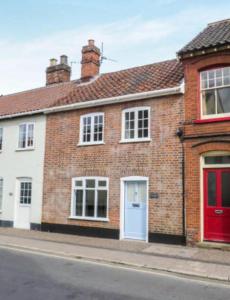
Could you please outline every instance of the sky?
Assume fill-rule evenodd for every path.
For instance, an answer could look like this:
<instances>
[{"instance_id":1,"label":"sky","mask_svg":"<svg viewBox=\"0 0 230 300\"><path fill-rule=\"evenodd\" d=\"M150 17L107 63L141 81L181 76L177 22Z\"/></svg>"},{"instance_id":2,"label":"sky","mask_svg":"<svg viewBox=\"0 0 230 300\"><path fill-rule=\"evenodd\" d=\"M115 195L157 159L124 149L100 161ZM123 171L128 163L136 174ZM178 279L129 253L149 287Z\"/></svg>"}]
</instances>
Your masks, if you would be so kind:
<instances>
[{"instance_id":1,"label":"sky","mask_svg":"<svg viewBox=\"0 0 230 300\"><path fill-rule=\"evenodd\" d=\"M38 87L45 85L45 70L49 63L49 59L53 57L59 59L60 55L66 54L72 64L72 79L77 79L80 75L81 47L86 44L88 39L94 39L96 44L100 48L103 41L105 56L117 61L104 61L101 67L101 72L104 73L175 58L177 52L209 23L223 19L230 18L230 0L224 0L97 0L10 0L6 1L0 0L0 94L8 94Z\"/></svg>"}]
</instances>

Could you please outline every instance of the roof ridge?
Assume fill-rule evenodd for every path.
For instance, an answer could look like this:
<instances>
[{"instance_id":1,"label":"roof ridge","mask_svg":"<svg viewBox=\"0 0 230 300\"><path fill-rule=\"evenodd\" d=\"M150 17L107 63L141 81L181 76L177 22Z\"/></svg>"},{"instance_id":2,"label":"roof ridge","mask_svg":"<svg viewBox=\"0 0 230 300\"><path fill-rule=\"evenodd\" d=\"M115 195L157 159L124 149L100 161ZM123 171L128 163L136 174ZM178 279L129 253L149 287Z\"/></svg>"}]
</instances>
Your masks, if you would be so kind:
<instances>
[{"instance_id":1,"label":"roof ridge","mask_svg":"<svg viewBox=\"0 0 230 300\"><path fill-rule=\"evenodd\" d=\"M50 85L44 86L39 87L26 90L16 92L7 94L3 95L5 94L0 95L0 101L2 97L7 97L16 95L20 94L27 93L34 91L45 89L53 88L58 86L65 85L73 83L75 83L73 82L77 80L73 80L66 82L62 82Z\"/></svg>"},{"instance_id":2,"label":"roof ridge","mask_svg":"<svg viewBox=\"0 0 230 300\"><path fill-rule=\"evenodd\" d=\"M209 22L207 26L211 26L223 23L230 22L230 18L226 19L222 19L224 20L215 21L210 23Z\"/></svg>"},{"instance_id":3,"label":"roof ridge","mask_svg":"<svg viewBox=\"0 0 230 300\"><path fill-rule=\"evenodd\" d=\"M131 70L140 68L145 67L156 65L163 63L165 63L173 61L177 61L179 62L177 58L172 58L174 59L170 59L156 62L143 65L141 65L133 67L128 68L115 71L105 73L101 73L101 75L105 75L110 74L122 72L129 71Z\"/></svg>"}]
</instances>

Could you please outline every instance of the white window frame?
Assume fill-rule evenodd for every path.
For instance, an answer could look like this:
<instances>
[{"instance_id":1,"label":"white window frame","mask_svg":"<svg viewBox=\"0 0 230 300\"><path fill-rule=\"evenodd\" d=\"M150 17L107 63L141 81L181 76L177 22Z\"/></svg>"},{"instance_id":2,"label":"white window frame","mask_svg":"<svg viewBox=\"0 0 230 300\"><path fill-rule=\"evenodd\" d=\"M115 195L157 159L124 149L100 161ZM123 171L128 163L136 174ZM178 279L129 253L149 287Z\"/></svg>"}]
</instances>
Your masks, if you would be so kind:
<instances>
[{"instance_id":1,"label":"white window frame","mask_svg":"<svg viewBox=\"0 0 230 300\"><path fill-rule=\"evenodd\" d=\"M0 127L0 138L2 142L0 145L0 152L2 152L3 148L3 137L4 131L3 127Z\"/></svg>"},{"instance_id":2,"label":"white window frame","mask_svg":"<svg viewBox=\"0 0 230 300\"><path fill-rule=\"evenodd\" d=\"M109 178L107 177L101 177L86 176L82 177L76 177L72 178L72 183L71 202L71 214L69 218L72 219L86 220L93 221L109 221L108 212L109 214ZM85 216L85 201L86 181L87 179L91 180L91 179L95 180L95 186L94 190L97 191L98 189L107 191L107 202L106 217L104 218L100 217L96 217L97 211L97 209L95 209L95 213L94 217L91 217ZM74 215L75 208L75 193L74 193L77 188L75 185L76 180L77 181L81 181L83 182L83 186L77 189L82 189L83 191L83 211L82 216L78 216ZM106 181L106 187L102 187L98 188L98 181ZM95 208L97 208L98 195L95 192Z\"/></svg>"},{"instance_id":3,"label":"white window frame","mask_svg":"<svg viewBox=\"0 0 230 300\"><path fill-rule=\"evenodd\" d=\"M216 91L216 90L220 88L230 87L230 83L229 85L226 85L216 86L216 83L214 87L209 88L202 88L202 74L203 72L214 71L220 69L224 69L225 67L216 67L218 68L208 69L200 72L200 105L201 115L201 119L206 119L221 118L230 117L230 112L226 113L222 113L210 114L205 115L203 109L203 105L202 92L205 91L211 90L215 90L215 98L217 98ZM216 105L215 109L217 112L217 102L216 100L215 107ZM216 81L216 77L214 77L214 81ZM223 76L222 74L222 78L223 80ZM230 66L225 66L228 67L230 67Z\"/></svg>"},{"instance_id":4,"label":"white window frame","mask_svg":"<svg viewBox=\"0 0 230 300\"><path fill-rule=\"evenodd\" d=\"M135 107L124 109L122 112L122 126L121 131L122 129L121 135L121 139L120 143L124 143L141 142L151 141L150 133L151 125L151 120L150 111L151 111L149 106L141 106L139 107ZM148 137L146 137L138 138L138 111L148 110ZM134 112L135 116L134 123L134 138L128 138L130 139L125 138L125 114L128 112Z\"/></svg>"},{"instance_id":5,"label":"white window frame","mask_svg":"<svg viewBox=\"0 0 230 300\"><path fill-rule=\"evenodd\" d=\"M103 112L96 112L94 113L86 114L81 116L80 119L80 124L79 141L79 146L84 145L93 145L104 144L104 125L105 121L104 119L105 117ZM94 141L94 124L95 126L94 120L95 116L102 116L103 120L102 125L103 126L102 131L102 141ZM84 124L83 122L84 118L88 118L89 116L91 119L91 124L90 141L83 141L84 131Z\"/></svg>"},{"instance_id":6,"label":"white window frame","mask_svg":"<svg viewBox=\"0 0 230 300\"><path fill-rule=\"evenodd\" d=\"M33 185L32 178L30 177L20 177L22 178L18 178L19 190L19 195L18 193L19 200L18 198L19 204L19 206L22 207L30 207L32 203L33 195ZM30 203L21 203L21 183L31 183L31 196Z\"/></svg>"},{"instance_id":7,"label":"white window frame","mask_svg":"<svg viewBox=\"0 0 230 300\"><path fill-rule=\"evenodd\" d=\"M3 177L0 177L0 181L2 181L2 187L1 185L2 191L1 190L2 198L0 202L0 214L2 212L3 208L3 201L4 187L4 181Z\"/></svg>"},{"instance_id":8,"label":"white window frame","mask_svg":"<svg viewBox=\"0 0 230 300\"><path fill-rule=\"evenodd\" d=\"M20 123L18 126L18 138L17 149L15 150L19 151L32 150L35 148L35 122L23 122L25 123ZM26 125L26 146L24 147L20 147L19 142L20 144L20 126L23 126L21 125ZM29 126L32 125L33 125L33 144L32 146L28 146L28 136Z\"/></svg>"}]
</instances>

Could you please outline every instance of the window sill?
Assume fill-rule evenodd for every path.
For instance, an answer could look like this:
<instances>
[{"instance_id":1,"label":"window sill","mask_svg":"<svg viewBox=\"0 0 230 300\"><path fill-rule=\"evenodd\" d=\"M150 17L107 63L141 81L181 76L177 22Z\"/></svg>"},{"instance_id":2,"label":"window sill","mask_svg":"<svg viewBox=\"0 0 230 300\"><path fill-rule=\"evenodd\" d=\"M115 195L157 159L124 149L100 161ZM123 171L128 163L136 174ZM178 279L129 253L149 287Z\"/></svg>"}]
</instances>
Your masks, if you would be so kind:
<instances>
[{"instance_id":1,"label":"window sill","mask_svg":"<svg viewBox=\"0 0 230 300\"><path fill-rule=\"evenodd\" d=\"M91 146L102 145L106 144L103 142L95 143L91 142L93 143L80 143L76 145L80 147L85 146Z\"/></svg>"},{"instance_id":2,"label":"window sill","mask_svg":"<svg viewBox=\"0 0 230 300\"><path fill-rule=\"evenodd\" d=\"M109 222L109 218L100 218L84 217L80 217L70 216L69 219L76 220L89 221L104 222Z\"/></svg>"},{"instance_id":3,"label":"window sill","mask_svg":"<svg viewBox=\"0 0 230 300\"><path fill-rule=\"evenodd\" d=\"M120 140L119 143L133 143L146 142L150 142L151 140L151 138L148 138L144 139L139 139L125 140Z\"/></svg>"},{"instance_id":4,"label":"window sill","mask_svg":"<svg viewBox=\"0 0 230 300\"><path fill-rule=\"evenodd\" d=\"M193 123L196 124L212 123L219 122L230 121L230 116L226 117L218 117L220 118L216 117L212 118L202 119L193 120Z\"/></svg>"},{"instance_id":5,"label":"window sill","mask_svg":"<svg viewBox=\"0 0 230 300\"><path fill-rule=\"evenodd\" d=\"M33 151L36 149L34 148L18 148L14 151L18 152L25 151Z\"/></svg>"}]
</instances>

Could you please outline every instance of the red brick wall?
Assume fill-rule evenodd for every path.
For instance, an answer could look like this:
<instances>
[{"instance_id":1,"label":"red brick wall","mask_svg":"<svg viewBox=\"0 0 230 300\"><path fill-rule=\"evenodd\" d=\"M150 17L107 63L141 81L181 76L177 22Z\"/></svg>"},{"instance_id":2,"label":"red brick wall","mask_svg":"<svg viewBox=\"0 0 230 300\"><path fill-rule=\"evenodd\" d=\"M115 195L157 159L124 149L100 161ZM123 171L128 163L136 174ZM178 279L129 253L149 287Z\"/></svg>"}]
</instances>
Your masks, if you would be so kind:
<instances>
[{"instance_id":1,"label":"red brick wall","mask_svg":"<svg viewBox=\"0 0 230 300\"><path fill-rule=\"evenodd\" d=\"M200 158L203 153L210 151L230 151L230 121L213 122L202 124L195 124L194 121L200 119L200 102L199 79L199 71L206 68L211 68L215 66L219 66L230 65L230 51L226 52L206 55L185 60L184 62L185 78L185 123L184 127L185 137L185 188L186 210L186 217L187 239L189 243L194 243L200 241L202 237L201 236L201 216L204 212L201 212L200 165Z\"/></svg>"},{"instance_id":2,"label":"red brick wall","mask_svg":"<svg viewBox=\"0 0 230 300\"><path fill-rule=\"evenodd\" d=\"M44 189L43 222L119 229L120 215L120 178L127 176L149 176L150 192L159 192L159 199L149 199L149 230L153 232L182 235L182 172L181 167L182 155L181 144L175 130L180 126L183 119L183 96L173 96L107 106L52 114L47 116L46 152L45 156ZM109 177L109 222L104 222L77 220L70 220L71 186L71 178L78 176L102 176ZM121 144L121 117L123 109L138 106L151 106L151 142L131 143ZM105 113L105 124L104 137L105 145L87 146L77 146L79 139L79 133L80 115L96 111Z\"/></svg>"}]
</instances>

